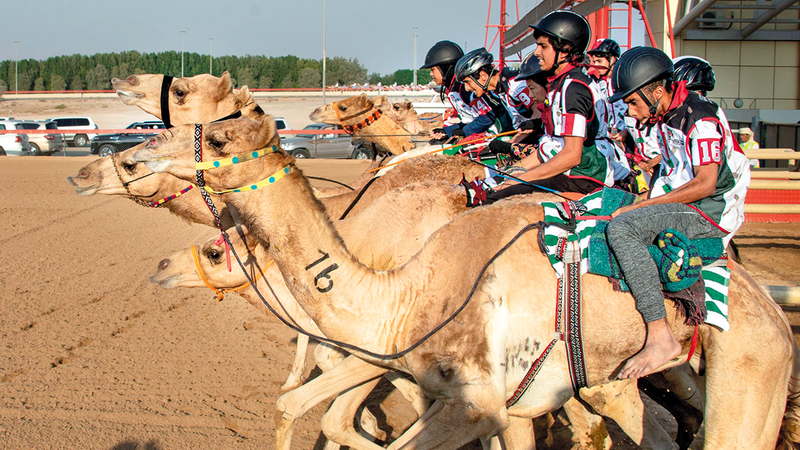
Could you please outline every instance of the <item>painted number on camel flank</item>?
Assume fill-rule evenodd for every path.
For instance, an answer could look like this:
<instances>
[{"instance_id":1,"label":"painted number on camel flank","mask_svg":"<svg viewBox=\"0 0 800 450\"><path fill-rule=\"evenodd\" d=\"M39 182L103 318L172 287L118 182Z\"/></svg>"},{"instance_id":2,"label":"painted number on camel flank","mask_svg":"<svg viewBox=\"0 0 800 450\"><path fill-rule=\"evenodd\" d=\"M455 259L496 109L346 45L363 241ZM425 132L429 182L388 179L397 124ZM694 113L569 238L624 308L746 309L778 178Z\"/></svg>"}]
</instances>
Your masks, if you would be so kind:
<instances>
[{"instance_id":1,"label":"painted number on camel flank","mask_svg":"<svg viewBox=\"0 0 800 450\"><path fill-rule=\"evenodd\" d=\"M315 286L318 291L322 293L329 292L332 288L334 283L330 275L330 273L338 268L338 264L334 263L325 268L315 276ZM323 252L322 250L318 250L323 256L306 267L305 270L308 271L318 264L324 261L331 256L327 253ZM325 280L324 285L321 286L320 280Z\"/></svg>"}]
</instances>

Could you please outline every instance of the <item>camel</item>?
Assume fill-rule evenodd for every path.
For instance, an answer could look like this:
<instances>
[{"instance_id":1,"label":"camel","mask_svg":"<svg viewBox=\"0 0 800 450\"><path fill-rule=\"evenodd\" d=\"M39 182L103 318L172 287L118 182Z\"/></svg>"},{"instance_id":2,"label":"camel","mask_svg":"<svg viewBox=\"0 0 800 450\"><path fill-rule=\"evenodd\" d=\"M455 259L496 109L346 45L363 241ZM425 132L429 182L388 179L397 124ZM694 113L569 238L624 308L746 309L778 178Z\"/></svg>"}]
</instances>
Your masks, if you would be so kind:
<instances>
[{"instance_id":1,"label":"camel","mask_svg":"<svg viewBox=\"0 0 800 450\"><path fill-rule=\"evenodd\" d=\"M523 227L543 220L542 206L523 196L466 212L435 232L416 256L397 269L378 272L363 265L350 254L291 157L280 151L246 163L222 167L205 173L206 183L215 191L247 186L259 180L276 181L259 189L221 195L239 210L247 227L261 242L269 242L270 253L295 298L325 335L348 347L364 359L411 374L425 393L437 401L422 419L421 432L389 448L455 448L476 438L488 439L509 427L510 417L533 417L556 408L573 396L564 347L556 346L542 366L537 380L510 409L504 404L527 370L505 361L531 361L542 344L552 339L555 320L552 295L557 283L547 258L538 251L535 230L516 237ZM782 312L741 266L734 263L729 290L729 332L706 325L699 326L698 344L706 367L706 448L774 448L787 403L794 348L791 331ZM644 325L629 294L615 292L603 276L584 275L583 335L589 386L611 383L623 362L641 349L645 336ZM259 120L239 119L205 125L200 153L205 161L235 156L278 143L274 124L267 115ZM151 140L132 157L157 172L166 172L189 181L196 175L192 150L195 126L180 126ZM684 347L684 361L695 328L684 325L673 305L666 305L673 333ZM789 408L796 410L796 395L789 395ZM699 365L700 353L692 361Z\"/></svg>"},{"instance_id":2,"label":"camel","mask_svg":"<svg viewBox=\"0 0 800 450\"><path fill-rule=\"evenodd\" d=\"M234 90L229 75L225 72L221 78L203 74L195 77L173 79L169 87L168 108L174 123L185 123L209 121L224 114L233 114L239 107L244 117L255 117L261 114L246 86L239 90ZM124 184L149 174L146 169L130 161L127 155L120 155L117 160L100 159L81 170L81 176L69 179L84 196L102 190L107 194L129 195L138 202L144 204L159 200L186 188L184 184L171 180L172 188L165 190L169 183L157 174L148 180L142 180L128 186ZM161 91L164 75L141 74L123 80L113 79L114 86L125 103L135 105L161 119ZM459 158L450 158L443 162L439 157L422 158L410 166L406 166L406 171L412 174L406 181L441 178L456 183L461 174L471 179L481 175L482 168ZM197 205L200 200L199 191L195 190L182 197L189 202L176 201L166 204L167 208L190 221L215 226L213 219L205 207L195 208L187 205ZM283 387L284 391L296 387L302 380L305 353L303 343L307 343L307 337L299 336L297 361ZM384 95L375 99L377 106L395 118L408 121L408 115L417 116L409 103L391 105ZM373 188L352 210L353 214L393 186L402 184L403 176L396 174L394 178L382 187ZM335 200L328 201L329 212L343 211L343 203L350 204L356 196L354 192L338 198L338 208ZM314 192L319 197L333 197L337 192L336 187ZM232 225L226 208L222 208L221 213L223 228ZM361 176L356 185L363 185L369 177ZM429 176L418 176L428 170L432 172ZM111 168L116 172L116 177L111 176ZM131 154L138 149L134 148L126 154ZM420 166L421 161L430 161ZM96 177L95 183L89 184Z\"/></svg>"},{"instance_id":3,"label":"camel","mask_svg":"<svg viewBox=\"0 0 800 450\"><path fill-rule=\"evenodd\" d=\"M425 137L425 141L429 140L428 135L434 128L443 128L443 121L442 114L434 113L424 113L420 116L414 108L412 102L396 102L391 104L391 108L386 108L384 112L390 114L400 126L412 134L416 134Z\"/></svg>"}]
</instances>

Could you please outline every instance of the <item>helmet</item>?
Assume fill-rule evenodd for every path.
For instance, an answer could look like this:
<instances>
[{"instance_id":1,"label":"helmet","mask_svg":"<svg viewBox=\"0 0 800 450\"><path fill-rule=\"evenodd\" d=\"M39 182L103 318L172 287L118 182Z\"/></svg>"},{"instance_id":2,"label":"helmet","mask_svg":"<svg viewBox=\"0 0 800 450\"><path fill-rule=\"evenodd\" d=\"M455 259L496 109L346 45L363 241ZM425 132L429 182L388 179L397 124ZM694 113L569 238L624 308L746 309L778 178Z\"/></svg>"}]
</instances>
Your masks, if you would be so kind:
<instances>
[{"instance_id":1,"label":"helmet","mask_svg":"<svg viewBox=\"0 0 800 450\"><path fill-rule=\"evenodd\" d=\"M655 81L666 79L672 79L674 71L672 60L662 51L651 47L634 47L623 54L615 65L611 77L612 88L614 95L607 100L612 103L618 100L623 99L645 86Z\"/></svg>"},{"instance_id":2,"label":"helmet","mask_svg":"<svg viewBox=\"0 0 800 450\"><path fill-rule=\"evenodd\" d=\"M529 25L535 30L535 34L540 33L560 40L572 44L576 53L581 54L585 52L588 46L591 35L591 31L589 23L582 15L570 10L555 10L546 15L535 25Z\"/></svg>"},{"instance_id":3,"label":"helmet","mask_svg":"<svg viewBox=\"0 0 800 450\"><path fill-rule=\"evenodd\" d=\"M464 54L462 48L454 42L445 40L438 42L432 46L426 55L424 63L421 69L429 69L435 66L447 66L455 64Z\"/></svg>"},{"instance_id":4,"label":"helmet","mask_svg":"<svg viewBox=\"0 0 800 450\"><path fill-rule=\"evenodd\" d=\"M602 40L597 40L593 48L585 53L592 55L605 56L613 56L619 59L621 54L620 46L617 42L611 39L606 39Z\"/></svg>"},{"instance_id":5,"label":"helmet","mask_svg":"<svg viewBox=\"0 0 800 450\"><path fill-rule=\"evenodd\" d=\"M535 57L533 53L529 53L522 61L518 75L516 76L516 80L526 80L530 79L543 86L546 86L547 80L547 74L541 70L539 61L537 57Z\"/></svg>"},{"instance_id":6,"label":"helmet","mask_svg":"<svg viewBox=\"0 0 800 450\"><path fill-rule=\"evenodd\" d=\"M493 56L484 48L480 48L469 52L463 55L457 62L455 66L455 76L458 81L462 81L468 76L475 74L483 67L492 64L493 60Z\"/></svg>"},{"instance_id":7,"label":"helmet","mask_svg":"<svg viewBox=\"0 0 800 450\"><path fill-rule=\"evenodd\" d=\"M691 90L708 92L713 90L715 86L715 75L712 67L708 62L698 57L692 56L684 56L673 59L674 69L674 77L676 81L687 81L687 89Z\"/></svg>"}]
</instances>

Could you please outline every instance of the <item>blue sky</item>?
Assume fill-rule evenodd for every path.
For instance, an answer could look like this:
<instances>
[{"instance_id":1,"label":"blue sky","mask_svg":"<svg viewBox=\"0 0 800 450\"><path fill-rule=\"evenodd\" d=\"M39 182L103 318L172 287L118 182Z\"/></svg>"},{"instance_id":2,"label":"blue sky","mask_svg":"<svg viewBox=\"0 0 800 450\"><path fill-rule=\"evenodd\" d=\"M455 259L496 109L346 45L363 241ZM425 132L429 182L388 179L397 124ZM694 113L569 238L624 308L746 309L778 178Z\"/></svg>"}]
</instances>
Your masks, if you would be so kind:
<instances>
[{"instance_id":1,"label":"blue sky","mask_svg":"<svg viewBox=\"0 0 800 450\"><path fill-rule=\"evenodd\" d=\"M19 41L18 54L20 59L44 59L51 56L127 51L156 52L181 49L181 30L185 30L183 45L184 51L208 54L213 41L213 55L256 55L277 56L291 54L306 58L322 59L323 0L244 0L236 2L201 0L186 1L146 0L122 2L115 0L80 0L73 2L58 0L39 0L32 4L4 2L5 21L0 29L0 60L15 60L15 41ZM414 34L417 34L417 66L421 65L427 50L438 40L449 39L470 50L484 45L489 0L390 1L384 0L326 0L327 18L327 56L355 57L371 73L387 74L401 68L412 68L414 60ZM509 24L517 21L515 2L519 4L520 18L537 4L539 0L508 0ZM498 24L500 0L493 0L490 23Z\"/></svg>"}]
</instances>

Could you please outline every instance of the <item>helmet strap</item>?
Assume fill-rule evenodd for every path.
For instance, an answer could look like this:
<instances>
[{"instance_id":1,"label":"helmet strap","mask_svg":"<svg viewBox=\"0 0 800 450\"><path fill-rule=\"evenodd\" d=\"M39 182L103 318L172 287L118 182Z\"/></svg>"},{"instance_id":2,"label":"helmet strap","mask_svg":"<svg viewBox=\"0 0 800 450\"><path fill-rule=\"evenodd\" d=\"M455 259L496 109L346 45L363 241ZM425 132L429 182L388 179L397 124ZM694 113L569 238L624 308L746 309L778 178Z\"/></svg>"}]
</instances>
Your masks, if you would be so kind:
<instances>
[{"instance_id":1,"label":"helmet strap","mask_svg":"<svg viewBox=\"0 0 800 450\"><path fill-rule=\"evenodd\" d=\"M478 78L477 80L474 75L469 75L469 76L484 92L488 92L488 87L491 81L491 78L494 76L495 70L493 66L491 73L488 74L487 80L485 84L483 86L480 82Z\"/></svg>"},{"instance_id":2,"label":"helmet strap","mask_svg":"<svg viewBox=\"0 0 800 450\"><path fill-rule=\"evenodd\" d=\"M636 92L648 107L650 116L648 122L651 126L658 122L657 111L657 106L661 99L661 97L657 98L654 105L640 87Z\"/></svg>"}]
</instances>

